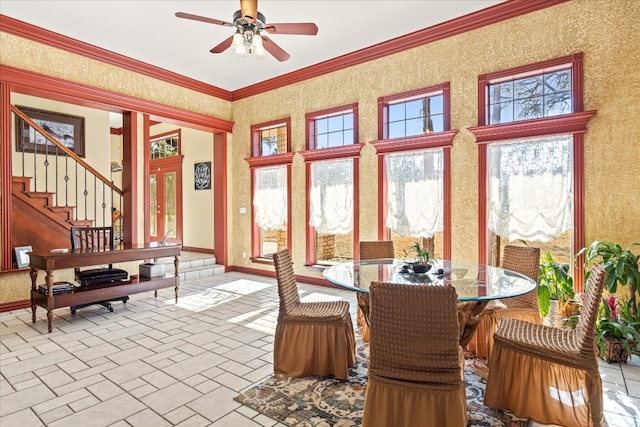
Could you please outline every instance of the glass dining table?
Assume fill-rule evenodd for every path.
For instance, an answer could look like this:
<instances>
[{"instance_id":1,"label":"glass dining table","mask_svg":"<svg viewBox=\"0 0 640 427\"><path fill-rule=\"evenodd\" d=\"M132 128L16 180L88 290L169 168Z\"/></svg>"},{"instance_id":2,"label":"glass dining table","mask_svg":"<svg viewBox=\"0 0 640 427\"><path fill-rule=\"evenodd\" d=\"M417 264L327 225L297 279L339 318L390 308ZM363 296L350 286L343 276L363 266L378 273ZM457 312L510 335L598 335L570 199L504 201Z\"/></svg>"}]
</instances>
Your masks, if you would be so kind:
<instances>
[{"instance_id":1,"label":"glass dining table","mask_svg":"<svg viewBox=\"0 0 640 427\"><path fill-rule=\"evenodd\" d=\"M403 259L370 259L360 261L335 264L324 270L323 275L326 280L339 287L357 292L357 301L368 324L369 304L369 287L373 281L419 285L450 285L454 287L458 296L458 308L460 327L460 343L464 348L471 339L483 315L487 314L486 305L490 300L510 298L528 293L536 288L536 283L530 278L519 273L498 267L459 261L441 260L432 260L426 273L415 273Z\"/></svg>"}]
</instances>

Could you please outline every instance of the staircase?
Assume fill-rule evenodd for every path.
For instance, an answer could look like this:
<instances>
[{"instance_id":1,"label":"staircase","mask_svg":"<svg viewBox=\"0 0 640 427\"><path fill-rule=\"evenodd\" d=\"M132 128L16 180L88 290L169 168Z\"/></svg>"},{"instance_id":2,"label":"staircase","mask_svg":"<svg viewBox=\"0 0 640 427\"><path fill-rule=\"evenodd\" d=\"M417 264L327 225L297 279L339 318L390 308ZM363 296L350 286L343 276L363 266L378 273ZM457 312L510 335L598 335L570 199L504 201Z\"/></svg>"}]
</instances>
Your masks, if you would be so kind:
<instances>
[{"instance_id":1,"label":"staircase","mask_svg":"<svg viewBox=\"0 0 640 427\"><path fill-rule=\"evenodd\" d=\"M203 278L225 273L225 267L216 263L216 259L214 255L191 252L182 252L179 258L179 276L181 281L189 279ZM175 273L173 258L162 258L157 262L164 264L164 273Z\"/></svg>"},{"instance_id":2,"label":"staircase","mask_svg":"<svg viewBox=\"0 0 640 427\"><path fill-rule=\"evenodd\" d=\"M30 191L31 185L31 178L27 177L13 176L12 181L12 246L32 246L34 251L42 251L54 248L68 248L70 244L70 230L72 226L91 226L94 222L90 220L73 220L73 214L74 208L70 206L57 206L53 204L53 193Z\"/></svg>"}]
</instances>

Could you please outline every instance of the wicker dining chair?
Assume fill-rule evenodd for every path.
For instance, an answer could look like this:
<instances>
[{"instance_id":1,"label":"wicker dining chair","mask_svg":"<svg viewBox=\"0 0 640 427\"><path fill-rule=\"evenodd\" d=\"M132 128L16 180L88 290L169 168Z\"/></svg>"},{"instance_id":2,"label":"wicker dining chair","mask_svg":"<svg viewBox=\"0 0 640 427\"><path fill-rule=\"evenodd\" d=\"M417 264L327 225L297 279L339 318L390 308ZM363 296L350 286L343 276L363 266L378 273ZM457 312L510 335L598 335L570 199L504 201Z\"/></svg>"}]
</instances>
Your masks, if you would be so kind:
<instances>
[{"instance_id":1,"label":"wicker dining chair","mask_svg":"<svg viewBox=\"0 0 640 427\"><path fill-rule=\"evenodd\" d=\"M464 370L464 356L459 340L456 291L452 286L414 285L373 282L370 287L370 322L371 332L368 377L362 423L362 427L443 426L467 426L466 400Z\"/></svg>"},{"instance_id":2,"label":"wicker dining chair","mask_svg":"<svg viewBox=\"0 0 640 427\"><path fill-rule=\"evenodd\" d=\"M280 303L274 343L274 372L292 377L323 376L332 375L339 379L348 379L348 368L355 366L355 336L350 313L349 303L345 301L325 301L301 302L293 269L291 257L288 249L283 249L273 255Z\"/></svg>"},{"instance_id":3,"label":"wicker dining chair","mask_svg":"<svg viewBox=\"0 0 640 427\"><path fill-rule=\"evenodd\" d=\"M508 410L518 417L527 418L542 424L555 424L567 427L592 427L601 426L603 422L603 393L597 358L594 348L595 325L606 277L605 269L600 264L594 264L584 294L583 308L576 329L561 329L511 318L501 319L499 327L494 337L494 345L484 401L485 405L495 409Z\"/></svg>"},{"instance_id":4,"label":"wicker dining chair","mask_svg":"<svg viewBox=\"0 0 640 427\"><path fill-rule=\"evenodd\" d=\"M468 345L468 349L475 352L479 356L490 361L493 344L493 336L498 326L500 319L507 317L525 320L537 323L542 323L539 311L537 286L533 290L523 295L506 299L490 301L485 309L488 313L481 319L472 342ZM525 275L538 283L540 256L540 249L536 247L505 245L501 262L501 267Z\"/></svg>"},{"instance_id":5,"label":"wicker dining chair","mask_svg":"<svg viewBox=\"0 0 640 427\"><path fill-rule=\"evenodd\" d=\"M394 245L393 241L360 241L359 246L360 260L394 258ZM368 325L363 311L358 304L357 311L357 324L360 328L361 336L364 341L369 341L370 332L369 325ZM368 298L365 296L358 296L361 297Z\"/></svg>"}]
</instances>

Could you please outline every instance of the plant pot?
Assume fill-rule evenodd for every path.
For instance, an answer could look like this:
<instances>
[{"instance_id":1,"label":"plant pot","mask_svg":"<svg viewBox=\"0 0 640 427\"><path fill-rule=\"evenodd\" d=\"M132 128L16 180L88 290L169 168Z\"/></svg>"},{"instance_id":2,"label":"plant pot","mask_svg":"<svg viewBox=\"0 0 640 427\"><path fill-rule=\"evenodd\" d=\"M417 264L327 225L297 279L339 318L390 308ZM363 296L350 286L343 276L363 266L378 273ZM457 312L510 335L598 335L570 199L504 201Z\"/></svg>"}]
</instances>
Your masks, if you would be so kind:
<instances>
[{"instance_id":1,"label":"plant pot","mask_svg":"<svg viewBox=\"0 0 640 427\"><path fill-rule=\"evenodd\" d=\"M543 317L543 324L549 326L562 329L564 325L564 314L560 305L560 300L550 300L549 313Z\"/></svg>"},{"instance_id":2,"label":"plant pot","mask_svg":"<svg viewBox=\"0 0 640 427\"><path fill-rule=\"evenodd\" d=\"M412 269L414 273L425 273L430 270L431 266L431 264L427 264L413 263L412 265Z\"/></svg>"},{"instance_id":3,"label":"plant pot","mask_svg":"<svg viewBox=\"0 0 640 427\"><path fill-rule=\"evenodd\" d=\"M600 352L600 357L604 360L609 363L616 362L626 362L629 356L627 352L626 347L623 340L618 338L610 338L604 337L604 353ZM629 342L629 346L633 348L638 344L635 342Z\"/></svg>"}]
</instances>

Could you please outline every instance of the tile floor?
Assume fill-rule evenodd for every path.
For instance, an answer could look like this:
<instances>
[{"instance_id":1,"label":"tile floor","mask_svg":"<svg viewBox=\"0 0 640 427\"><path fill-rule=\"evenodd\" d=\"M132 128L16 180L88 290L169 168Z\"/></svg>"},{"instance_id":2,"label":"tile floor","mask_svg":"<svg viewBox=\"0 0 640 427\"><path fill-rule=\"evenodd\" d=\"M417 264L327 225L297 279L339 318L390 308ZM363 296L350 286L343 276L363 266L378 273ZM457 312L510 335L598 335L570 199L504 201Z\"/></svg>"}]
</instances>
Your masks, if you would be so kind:
<instances>
[{"instance_id":1,"label":"tile floor","mask_svg":"<svg viewBox=\"0 0 640 427\"><path fill-rule=\"evenodd\" d=\"M54 311L53 333L47 334L46 312L39 307L37 323L31 324L31 309L0 313L0 427L61 426L111 426L115 427L210 426L223 427L282 426L271 419L237 403L233 399L238 393L271 374L273 339L278 303L274 279L232 272L205 278L182 281L179 304L174 304L171 289L160 291L157 300L151 292L132 296L126 305L116 302L114 314L99 306L82 309L73 317L67 308ZM640 360L636 357L628 365L602 363L601 370L605 392L605 415L608 426L640 426ZM355 313L355 298L352 292L300 283L301 295L305 300L339 298L350 300Z\"/></svg>"}]
</instances>

